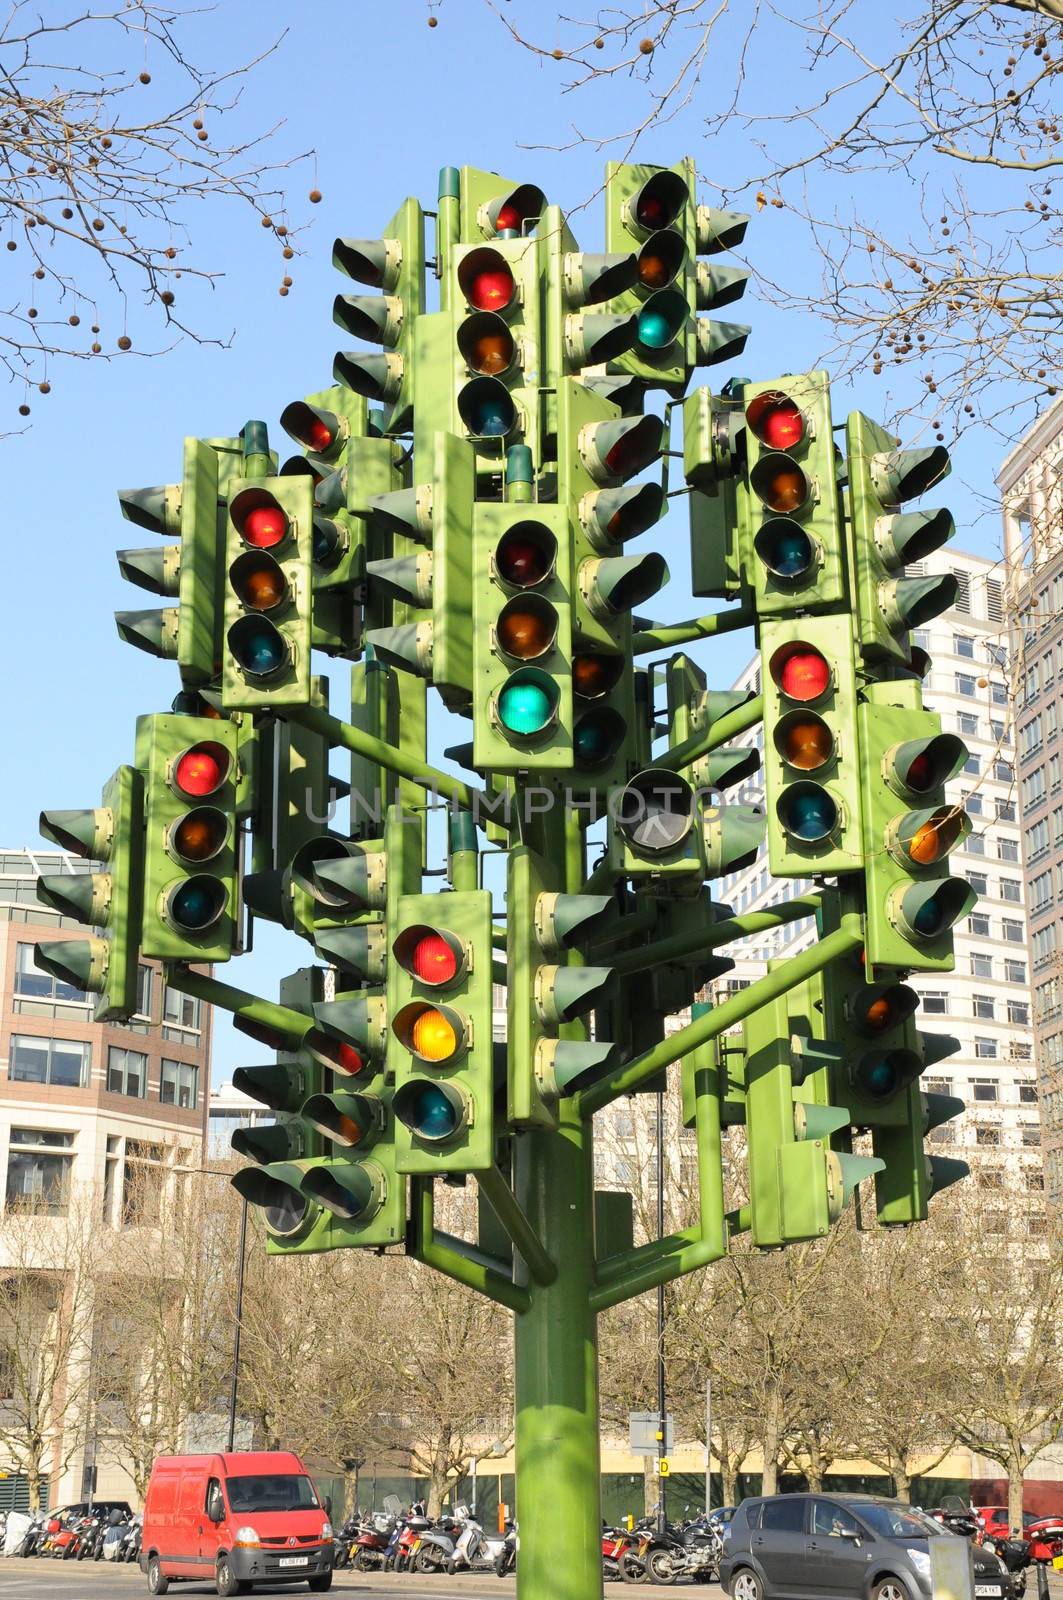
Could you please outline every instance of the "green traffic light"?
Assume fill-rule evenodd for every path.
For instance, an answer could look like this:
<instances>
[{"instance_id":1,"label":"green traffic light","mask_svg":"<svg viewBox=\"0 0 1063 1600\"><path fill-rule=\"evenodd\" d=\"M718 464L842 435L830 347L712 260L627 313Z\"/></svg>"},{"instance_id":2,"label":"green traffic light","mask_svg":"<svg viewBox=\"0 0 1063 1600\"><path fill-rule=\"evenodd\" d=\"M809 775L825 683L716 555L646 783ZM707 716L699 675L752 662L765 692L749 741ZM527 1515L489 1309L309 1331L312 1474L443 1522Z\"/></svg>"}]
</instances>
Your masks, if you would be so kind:
<instances>
[{"instance_id":1,"label":"green traffic light","mask_svg":"<svg viewBox=\"0 0 1063 1600\"><path fill-rule=\"evenodd\" d=\"M654 352L666 350L675 343L685 326L689 316L689 307L684 295L675 290L666 289L653 294L644 303L638 313L638 342L645 348Z\"/></svg>"},{"instance_id":2,"label":"green traffic light","mask_svg":"<svg viewBox=\"0 0 1063 1600\"><path fill-rule=\"evenodd\" d=\"M556 681L546 674L535 669L521 669L509 678L498 693L496 702L499 721L507 732L518 737L534 737L552 726L556 718L560 696Z\"/></svg>"}]
</instances>

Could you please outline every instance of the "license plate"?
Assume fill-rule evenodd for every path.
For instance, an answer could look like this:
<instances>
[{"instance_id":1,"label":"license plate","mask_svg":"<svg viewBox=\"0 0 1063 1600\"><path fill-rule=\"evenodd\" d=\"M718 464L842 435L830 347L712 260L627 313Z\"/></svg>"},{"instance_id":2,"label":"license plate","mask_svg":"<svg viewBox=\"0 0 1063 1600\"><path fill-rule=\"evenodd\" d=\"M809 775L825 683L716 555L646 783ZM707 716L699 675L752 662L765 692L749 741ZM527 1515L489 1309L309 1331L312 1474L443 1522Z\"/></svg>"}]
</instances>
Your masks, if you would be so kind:
<instances>
[{"instance_id":1,"label":"license plate","mask_svg":"<svg viewBox=\"0 0 1063 1600\"><path fill-rule=\"evenodd\" d=\"M307 1566L309 1561L309 1556L283 1557L279 1559L278 1566L285 1568L300 1567ZM990 1592L999 1594L999 1590L989 1591Z\"/></svg>"},{"instance_id":2,"label":"license plate","mask_svg":"<svg viewBox=\"0 0 1063 1600\"><path fill-rule=\"evenodd\" d=\"M1002 1593L1001 1585L990 1584L975 1584L975 1597L1000 1597Z\"/></svg>"}]
</instances>

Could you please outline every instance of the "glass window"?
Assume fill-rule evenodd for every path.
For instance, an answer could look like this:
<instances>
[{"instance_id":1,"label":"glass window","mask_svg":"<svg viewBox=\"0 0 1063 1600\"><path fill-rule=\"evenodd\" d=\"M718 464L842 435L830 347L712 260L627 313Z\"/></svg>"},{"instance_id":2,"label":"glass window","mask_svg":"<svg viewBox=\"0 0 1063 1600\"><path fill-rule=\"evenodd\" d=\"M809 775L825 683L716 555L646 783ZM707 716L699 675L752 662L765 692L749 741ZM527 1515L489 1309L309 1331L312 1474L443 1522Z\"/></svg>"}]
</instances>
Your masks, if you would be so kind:
<instances>
[{"instance_id":1,"label":"glass window","mask_svg":"<svg viewBox=\"0 0 1063 1600\"><path fill-rule=\"evenodd\" d=\"M812 1503L812 1533L840 1539L846 1535L858 1537L862 1531L855 1519L835 1503L826 1500L814 1499Z\"/></svg>"},{"instance_id":2,"label":"glass window","mask_svg":"<svg viewBox=\"0 0 1063 1600\"><path fill-rule=\"evenodd\" d=\"M1002 921L1003 938L1005 942L1020 943L1025 943L1025 934L1023 921L1005 917Z\"/></svg>"},{"instance_id":3,"label":"glass window","mask_svg":"<svg viewBox=\"0 0 1063 1600\"><path fill-rule=\"evenodd\" d=\"M62 1214L68 1206L74 1134L12 1127L10 1135L6 1192L7 1205L22 1205L52 1214Z\"/></svg>"},{"instance_id":4,"label":"glass window","mask_svg":"<svg viewBox=\"0 0 1063 1600\"><path fill-rule=\"evenodd\" d=\"M198 1102L198 1070L197 1066L163 1058L161 1063L160 1100L166 1104L173 1104L181 1108L195 1110Z\"/></svg>"},{"instance_id":5,"label":"glass window","mask_svg":"<svg viewBox=\"0 0 1063 1600\"><path fill-rule=\"evenodd\" d=\"M23 997L48 999L86 1003L88 998L85 992L75 986L58 979L38 967L34 959L34 948L33 944L18 942L16 952L15 979L15 993Z\"/></svg>"},{"instance_id":6,"label":"glass window","mask_svg":"<svg viewBox=\"0 0 1063 1600\"><path fill-rule=\"evenodd\" d=\"M995 682L991 684L991 704L1005 706L1008 704L1008 693L1007 686Z\"/></svg>"},{"instance_id":7,"label":"glass window","mask_svg":"<svg viewBox=\"0 0 1063 1600\"><path fill-rule=\"evenodd\" d=\"M1012 958L1006 958L1004 964L1006 981L1022 984L1027 983L1027 970L1026 963Z\"/></svg>"},{"instance_id":8,"label":"glass window","mask_svg":"<svg viewBox=\"0 0 1063 1600\"><path fill-rule=\"evenodd\" d=\"M991 663L1005 670L1008 663L1008 652L1005 646L986 641L985 646L987 657Z\"/></svg>"},{"instance_id":9,"label":"glass window","mask_svg":"<svg viewBox=\"0 0 1063 1600\"><path fill-rule=\"evenodd\" d=\"M178 1026L194 1029L198 1029L200 1024L200 1003L198 998L186 995L167 985L164 996L164 1020Z\"/></svg>"},{"instance_id":10,"label":"glass window","mask_svg":"<svg viewBox=\"0 0 1063 1600\"><path fill-rule=\"evenodd\" d=\"M1025 1026L1029 1024L1029 1006L1027 1002L1008 999L1007 1004L1008 1022L1015 1024Z\"/></svg>"},{"instance_id":11,"label":"glass window","mask_svg":"<svg viewBox=\"0 0 1063 1600\"><path fill-rule=\"evenodd\" d=\"M1038 1098L1038 1093L1036 1085L1030 1084L1020 1084L1019 1089L1019 1099L1021 1103L1036 1103Z\"/></svg>"},{"instance_id":12,"label":"glass window","mask_svg":"<svg viewBox=\"0 0 1063 1600\"><path fill-rule=\"evenodd\" d=\"M966 852L982 856L986 855L986 842L984 834L970 833L964 842L963 847Z\"/></svg>"},{"instance_id":13,"label":"glass window","mask_svg":"<svg viewBox=\"0 0 1063 1600\"><path fill-rule=\"evenodd\" d=\"M1010 799L1002 799L998 797L994 802L997 820L1012 822L1016 820L1016 813L1015 802Z\"/></svg>"},{"instance_id":14,"label":"glass window","mask_svg":"<svg viewBox=\"0 0 1063 1600\"><path fill-rule=\"evenodd\" d=\"M912 645L929 653L931 643L929 631L924 629L912 629L910 635Z\"/></svg>"},{"instance_id":15,"label":"glass window","mask_svg":"<svg viewBox=\"0 0 1063 1600\"><path fill-rule=\"evenodd\" d=\"M799 1495L781 1495L763 1502L762 1528L798 1532L803 1530L805 1517L805 1498Z\"/></svg>"},{"instance_id":16,"label":"glass window","mask_svg":"<svg viewBox=\"0 0 1063 1600\"><path fill-rule=\"evenodd\" d=\"M998 1055L997 1039L985 1037L975 1037L975 1059L996 1059Z\"/></svg>"},{"instance_id":17,"label":"glass window","mask_svg":"<svg viewBox=\"0 0 1063 1600\"><path fill-rule=\"evenodd\" d=\"M978 736L978 714L960 711L958 715L959 732L964 736Z\"/></svg>"},{"instance_id":18,"label":"glass window","mask_svg":"<svg viewBox=\"0 0 1063 1600\"><path fill-rule=\"evenodd\" d=\"M109 1092L141 1098L146 1094L147 1080L147 1058L145 1054L122 1047L111 1046L108 1051L107 1088Z\"/></svg>"},{"instance_id":19,"label":"glass window","mask_svg":"<svg viewBox=\"0 0 1063 1600\"><path fill-rule=\"evenodd\" d=\"M976 1145L983 1147L997 1147L1001 1143L999 1127L978 1126L976 1130Z\"/></svg>"},{"instance_id":20,"label":"glass window","mask_svg":"<svg viewBox=\"0 0 1063 1600\"><path fill-rule=\"evenodd\" d=\"M974 776L980 774L980 757L976 754L970 754L965 762L962 770L966 774Z\"/></svg>"},{"instance_id":21,"label":"glass window","mask_svg":"<svg viewBox=\"0 0 1063 1600\"><path fill-rule=\"evenodd\" d=\"M967 812L971 815L981 815L983 808L981 791L966 791L961 796L962 802Z\"/></svg>"},{"instance_id":22,"label":"glass window","mask_svg":"<svg viewBox=\"0 0 1063 1600\"><path fill-rule=\"evenodd\" d=\"M969 933L975 936L986 937L990 936L990 923L989 914L982 912L974 912L969 915L968 924Z\"/></svg>"},{"instance_id":23,"label":"glass window","mask_svg":"<svg viewBox=\"0 0 1063 1600\"><path fill-rule=\"evenodd\" d=\"M976 1019L993 1020L995 1016L995 1004L992 996L976 993L973 997L973 1013Z\"/></svg>"},{"instance_id":24,"label":"glass window","mask_svg":"<svg viewBox=\"0 0 1063 1600\"><path fill-rule=\"evenodd\" d=\"M970 956L971 973L975 977L983 977L988 978L992 977L992 957L987 954L975 953Z\"/></svg>"},{"instance_id":25,"label":"glass window","mask_svg":"<svg viewBox=\"0 0 1063 1600\"><path fill-rule=\"evenodd\" d=\"M1019 848L1017 840L1007 839L999 839L997 843L997 852L999 860L1015 863L1019 861ZM1031 837L1033 830L1031 828Z\"/></svg>"},{"instance_id":26,"label":"glass window","mask_svg":"<svg viewBox=\"0 0 1063 1600\"><path fill-rule=\"evenodd\" d=\"M974 697L976 693L976 680L973 676L958 672L955 676L955 689L957 694L966 697Z\"/></svg>"},{"instance_id":27,"label":"glass window","mask_svg":"<svg viewBox=\"0 0 1063 1600\"><path fill-rule=\"evenodd\" d=\"M953 652L958 656L973 660L975 652L974 646L975 642L973 636L957 634L953 637Z\"/></svg>"},{"instance_id":28,"label":"glass window","mask_svg":"<svg viewBox=\"0 0 1063 1600\"><path fill-rule=\"evenodd\" d=\"M972 871L967 874L969 883L976 894L983 896L987 893L988 887L988 880L987 875L981 872Z\"/></svg>"},{"instance_id":29,"label":"glass window","mask_svg":"<svg viewBox=\"0 0 1063 1600\"><path fill-rule=\"evenodd\" d=\"M1010 783L1014 781L1014 767L1012 763L1006 760L996 759L993 765L993 774L998 781Z\"/></svg>"},{"instance_id":30,"label":"glass window","mask_svg":"<svg viewBox=\"0 0 1063 1600\"><path fill-rule=\"evenodd\" d=\"M1022 1128L1022 1143L1024 1147L1032 1148L1041 1146L1041 1132L1038 1124L1024 1124Z\"/></svg>"},{"instance_id":31,"label":"glass window","mask_svg":"<svg viewBox=\"0 0 1063 1600\"><path fill-rule=\"evenodd\" d=\"M10 1040L9 1075L10 1080L72 1088L81 1088L87 1086L91 1062L91 1043L14 1035Z\"/></svg>"},{"instance_id":32,"label":"glass window","mask_svg":"<svg viewBox=\"0 0 1063 1600\"><path fill-rule=\"evenodd\" d=\"M946 991L934 991L924 993L921 998L923 1012L927 1014L944 1015L948 1013L948 997Z\"/></svg>"},{"instance_id":33,"label":"glass window","mask_svg":"<svg viewBox=\"0 0 1063 1600\"><path fill-rule=\"evenodd\" d=\"M1021 903L1022 895L1021 880L1004 877L999 880L1000 895L1003 900L1014 903Z\"/></svg>"},{"instance_id":34,"label":"glass window","mask_svg":"<svg viewBox=\"0 0 1063 1600\"><path fill-rule=\"evenodd\" d=\"M998 1085L997 1080L983 1079L973 1079L972 1084L973 1099L978 1102L994 1103L998 1101Z\"/></svg>"},{"instance_id":35,"label":"glass window","mask_svg":"<svg viewBox=\"0 0 1063 1600\"><path fill-rule=\"evenodd\" d=\"M138 968L136 1013L141 1016L150 1017L151 1010L153 969L145 963L139 963Z\"/></svg>"}]
</instances>

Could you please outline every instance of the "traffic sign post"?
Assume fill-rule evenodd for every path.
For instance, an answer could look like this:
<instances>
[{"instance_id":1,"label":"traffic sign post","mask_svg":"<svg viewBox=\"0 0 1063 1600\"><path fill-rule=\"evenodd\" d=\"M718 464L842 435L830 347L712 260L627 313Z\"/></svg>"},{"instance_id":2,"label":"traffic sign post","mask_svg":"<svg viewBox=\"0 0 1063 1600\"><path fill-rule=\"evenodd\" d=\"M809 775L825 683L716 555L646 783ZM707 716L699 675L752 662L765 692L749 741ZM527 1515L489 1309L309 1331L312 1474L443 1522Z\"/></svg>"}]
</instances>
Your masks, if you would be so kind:
<instances>
[{"instance_id":1,"label":"traffic sign post","mask_svg":"<svg viewBox=\"0 0 1063 1600\"><path fill-rule=\"evenodd\" d=\"M597 1323L601 1312L719 1260L739 1232L768 1248L828 1234L857 1186L872 1178L881 1225L917 1222L963 1164L925 1158L924 1136L960 1106L920 1089L921 1074L951 1043L919 1032L906 973L951 965L951 927L974 897L947 864L968 823L943 792L965 754L921 703L922 661L908 631L950 603L951 579L905 574L951 536L950 513L909 507L948 471L946 451L911 451L858 412L847 419L843 459L825 372L726 381L684 399L681 451L650 390L681 399L695 368L736 359L750 330L697 316L740 297L746 273L715 258L741 243L748 218L698 205L692 159L667 167L607 166L605 253L585 254L540 187L469 167L442 169L436 213L406 198L379 238L341 237L332 258L357 291L336 295L334 319L357 342L336 356L332 382L285 406L280 425L302 452L280 463L261 420L185 446L182 482L120 496L126 518L173 543L120 553L123 574L172 604L118 617L122 637L177 666L174 708L138 719L133 765L119 767L95 810L42 812L45 837L97 867L48 876L40 895L96 933L37 947L41 967L98 996L98 1017L135 1012L139 955L163 958L170 986L224 1008L262 1052L234 1080L276 1119L238 1133L236 1188L258 1212L270 1255L395 1247L514 1314L520 1600L553 1600L560 1548L572 1600L601 1595ZM676 1062L698 1157L699 1222L667 1235L662 1177L655 1236L634 1240L630 1194L594 1190L594 1116L620 1096L656 1090ZM281 924L318 958L283 980L275 1002L201 970L243 953L256 915ZM815 916L816 942L717 1004L704 997L734 939ZM669 505L689 511L692 591L733 603L715 615L662 625L646 614L669 577L656 530ZM741 916L712 900L711 881L759 855L775 878L814 877L817 891ZM694 654L720 632L754 627L764 686L754 697L715 689ZM476 1182L482 1229L472 1241L436 1229L438 1182ZM658 1413L632 1416L632 1449L654 1459L662 1507L673 1447L661 1372ZM724 1213L722 1129L737 1119L747 1128L749 1203ZM735 737L762 723L767 810L727 799L760 759ZM316 652L351 661L351 711L332 713ZM467 723L467 739L438 753L429 695ZM482 844L506 854L504 904L482 867ZM450 809L445 857L424 817L437 804ZM745 1050L718 1056L716 1040L740 1027ZM681 457L689 496L669 485L670 456ZM428 267L439 282L439 310L425 310Z\"/></svg>"}]
</instances>

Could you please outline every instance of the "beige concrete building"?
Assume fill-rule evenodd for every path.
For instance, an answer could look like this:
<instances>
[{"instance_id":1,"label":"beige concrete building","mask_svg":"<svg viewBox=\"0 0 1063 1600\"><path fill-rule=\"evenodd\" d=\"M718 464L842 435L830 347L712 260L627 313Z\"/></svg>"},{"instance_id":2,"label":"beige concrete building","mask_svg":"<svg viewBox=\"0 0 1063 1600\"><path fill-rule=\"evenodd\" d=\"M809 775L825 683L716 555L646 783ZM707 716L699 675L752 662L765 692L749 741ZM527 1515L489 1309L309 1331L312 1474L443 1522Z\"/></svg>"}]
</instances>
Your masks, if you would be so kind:
<instances>
[{"instance_id":1,"label":"beige concrete building","mask_svg":"<svg viewBox=\"0 0 1063 1600\"><path fill-rule=\"evenodd\" d=\"M146 1193L164 1205L171 1174L205 1165L211 1034L210 1008L165 986L159 962L142 962L140 1014L125 1026L93 1022L93 998L36 967L34 944L84 934L81 926L36 900L37 875L89 871L89 864L57 851L0 850L0 1149L5 1217L23 1207L31 1208L45 1242L51 1217L55 1241L63 1238L63 1221L75 1206L92 1205L101 1223L118 1231L151 1221L143 1214ZM92 1459L92 1427L73 1414L61 1422L82 1440L71 1460L67 1449L56 1449L49 1473L50 1504L82 1498L83 1472ZM0 1479L0 1504L18 1505L26 1490L17 1459L0 1460L10 1476ZM129 1497L129 1486L120 1471L99 1466L97 1493ZM13 1260L7 1227L0 1226L0 1276ZM9 1439L3 1446L6 1455L15 1456ZM41 1242L42 1265L48 1244Z\"/></svg>"},{"instance_id":2,"label":"beige concrete building","mask_svg":"<svg viewBox=\"0 0 1063 1600\"><path fill-rule=\"evenodd\" d=\"M1029 923L1029 945L1032 974L1034 1045L1039 1078L1047 1192L1052 1203L1063 1203L1063 843L1063 589L1063 400L1057 400L1007 456L998 473L1009 580L1008 600L1012 626L1013 682L1016 704L1018 778Z\"/></svg>"}]
</instances>

